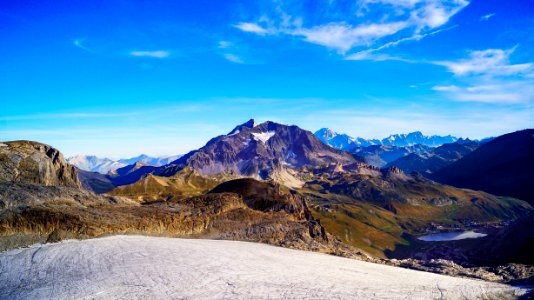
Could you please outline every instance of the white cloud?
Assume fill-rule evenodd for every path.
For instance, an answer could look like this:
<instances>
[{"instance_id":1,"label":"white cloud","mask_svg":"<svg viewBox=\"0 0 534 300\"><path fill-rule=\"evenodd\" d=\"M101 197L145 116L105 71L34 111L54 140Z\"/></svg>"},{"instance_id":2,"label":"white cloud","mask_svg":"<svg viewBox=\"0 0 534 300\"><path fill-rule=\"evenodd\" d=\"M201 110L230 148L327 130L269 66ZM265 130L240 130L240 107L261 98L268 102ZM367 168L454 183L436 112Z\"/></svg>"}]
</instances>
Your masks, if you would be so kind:
<instances>
[{"instance_id":1,"label":"white cloud","mask_svg":"<svg viewBox=\"0 0 534 300\"><path fill-rule=\"evenodd\" d=\"M256 33L254 34L264 35L268 33L268 30L254 23L242 22L235 25L233 26L245 32Z\"/></svg>"},{"instance_id":2,"label":"white cloud","mask_svg":"<svg viewBox=\"0 0 534 300\"><path fill-rule=\"evenodd\" d=\"M496 15L496 13L489 13L491 14L487 14L479 18L479 21L488 21L488 20Z\"/></svg>"},{"instance_id":3,"label":"white cloud","mask_svg":"<svg viewBox=\"0 0 534 300\"><path fill-rule=\"evenodd\" d=\"M475 74L483 74L495 76L507 76L528 73L532 71L534 65L532 63L514 64L510 64L509 57L515 50L517 48L516 47L507 50L497 49L491 49L479 51L471 51L469 54L469 58L455 61L437 61L433 64L444 66L451 72L458 76L463 76Z\"/></svg>"},{"instance_id":4,"label":"white cloud","mask_svg":"<svg viewBox=\"0 0 534 300\"><path fill-rule=\"evenodd\" d=\"M244 62L241 58L234 54L233 54L228 53L224 54L225 59L234 63L244 63Z\"/></svg>"},{"instance_id":5,"label":"white cloud","mask_svg":"<svg viewBox=\"0 0 534 300\"><path fill-rule=\"evenodd\" d=\"M440 1L434 0L436 1L419 1L423 4L415 9L410 11L410 21L414 23L417 27L417 32L425 28L437 28L447 23L451 17L455 15L469 4L469 2L464 0Z\"/></svg>"},{"instance_id":6,"label":"white cloud","mask_svg":"<svg viewBox=\"0 0 534 300\"><path fill-rule=\"evenodd\" d=\"M134 51L130 52L130 55L138 57L144 57L161 58L165 58L169 56L171 54L167 51L159 50L155 51Z\"/></svg>"},{"instance_id":7,"label":"white cloud","mask_svg":"<svg viewBox=\"0 0 534 300\"><path fill-rule=\"evenodd\" d=\"M306 28L289 31L287 32L292 35L303 36L305 41L316 44L322 45L332 49L334 49L341 53L344 53L355 46L368 45L378 39L395 33L406 27L406 23L402 22L396 22L394 23L370 24L356 26L356 27L343 23L332 23L307 29Z\"/></svg>"},{"instance_id":8,"label":"white cloud","mask_svg":"<svg viewBox=\"0 0 534 300\"><path fill-rule=\"evenodd\" d=\"M299 17L294 17L284 11L281 4L277 4L273 14L268 16L264 15L255 22L243 22L232 26L244 31L264 36L282 34L302 37L304 41L323 46L343 54L356 47L369 47L382 38L392 36L402 31L405 37L393 42L388 43L386 48L408 40L418 40L428 35L427 33L421 33L426 29L435 29L447 23L449 19L469 4L468 0L360 0L359 5L359 10L376 11L380 12L380 18L372 17L361 19L357 22L348 22L354 19L354 14L358 15L358 12L341 11L337 12L331 12L332 18L327 18L331 21L326 23L303 26L306 15L301 17L302 11L298 13Z\"/></svg>"}]
</instances>

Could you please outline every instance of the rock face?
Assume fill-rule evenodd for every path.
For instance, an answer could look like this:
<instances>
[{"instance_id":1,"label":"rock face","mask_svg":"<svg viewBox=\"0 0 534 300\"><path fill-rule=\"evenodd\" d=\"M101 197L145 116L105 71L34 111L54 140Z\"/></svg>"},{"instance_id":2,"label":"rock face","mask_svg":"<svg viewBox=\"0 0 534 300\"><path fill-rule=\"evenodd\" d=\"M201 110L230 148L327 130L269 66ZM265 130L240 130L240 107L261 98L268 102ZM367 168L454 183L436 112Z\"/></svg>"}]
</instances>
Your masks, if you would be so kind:
<instances>
[{"instance_id":1,"label":"rock face","mask_svg":"<svg viewBox=\"0 0 534 300\"><path fill-rule=\"evenodd\" d=\"M67 163L61 153L56 149L48 145L36 142L27 141L0 142L0 181L7 182L15 182L39 184L46 186L63 186L80 188L81 184L78 178L77 172L75 168Z\"/></svg>"},{"instance_id":2,"label":"rock face","mask_svg":"<svg viewBox=\"0 0 534 300\"><path fill-rule=\"evenodd\" d=\"M439 182L459 187L481 190L498 195L515 197L534 204L534 177L531 172L534 168L534 129L526 129L498 137L482 145L476 150L450 165L434 173L431 178Z\"/></svg>"}]
</instances>

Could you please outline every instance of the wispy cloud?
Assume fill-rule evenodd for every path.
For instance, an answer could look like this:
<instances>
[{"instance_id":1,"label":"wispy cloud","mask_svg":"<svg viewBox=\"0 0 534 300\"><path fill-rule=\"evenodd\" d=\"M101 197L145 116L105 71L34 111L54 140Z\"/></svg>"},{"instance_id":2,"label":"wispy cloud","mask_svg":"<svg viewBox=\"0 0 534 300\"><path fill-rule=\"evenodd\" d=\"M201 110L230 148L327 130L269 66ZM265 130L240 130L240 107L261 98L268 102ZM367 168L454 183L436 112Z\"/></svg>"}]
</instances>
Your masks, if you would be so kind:
<instances>
[{"instance_id":1,"label":"wispy cloud","mask_svg":"<svg viewBox=\"0 0 534 300\"><path fill-rule=\"evenodd\" d=\"M165 58L169 56L170 56L170 52L162 50L159 50L155 51L134 51L130 52L130 55L138 57L144 57L161 58Z\"/></svg>"},{"instance_id":2,"label":"wispy cloud","mask_svg":"<svg viewBox=\"0 0 534 300\"><path fill-rule=\"evenodd\" d=\"M225 54L224 55L225 59L234 63L238 63L241 64L245 62L241 59L241 58L236 55L228 53L227 53Z\"/></svg>"},{"instance_id":3,"label":"wispy cloud","mask_svg":"<svg viewBox=\"0 0 534 300\"><path fill-rule=\"evenodd\" d=\"M86 39L84 38L81 38L73 40L73 44L77 47L85 51L92 53L94 53L95 52L91 49L83 45L83 44Z\"/></svg>"},{"instance_id":4,"label":"wispy cloud","mask_svg":"<svg viewBox=\"0 0 534 300\"><path fill-rule=\"evenodd\" d=\"M491 13L480 17L479 20L480 21L488 21L488 20L496 15L496 13Z\"/></svg>"},{"instance_id":5,"label":"wispy cloud","mask_svg":"<svg viewBox=\"0 0 534 300\"><path fill-rule=\"evenodd\" d=\"M471 85L463 86L452 85L444 86L434 86L432 89L440 92L444 92L448 99L460 102L476 102L490 104L524 104L534 102L534 82L530 81L517 81L505 82L498 82L494 81L490 84Z\"/></svg>"},{"instance_id":6,"label":"wispy cloud","mask_svg":"<svg viewBox=\"0 0 534 300\"><path fill-rule=\"evenodd\" d=\"M268 30L258 25L258 24L246 22L242 22L235 25L233 26L245 32L255 33L256 34L260 35L264 35L268 33Z\"/></svg>"},{"instance_id":7,"label":"wispy cloud","mask_svg":"<svg viewBox=\"0 0 534 300\"><path fill-rule=\"evenodd\" d=\"M220 49L225 49L229 48L233 46L233 43L228 41L221 40L220 42L219 40L218 47Z\"/></svg>"},{"instance_id":8,"label":"wispy cloud","mask_svg":"<svg viewBox=\"0 0 534 300\"><path fill-rule=\"evenodd\" d=\"M407 59L402 58L385 54L376 53L385 49L398 46L400 44L407 42L414 41L418 41L429 36L435 35L445 31L453 29L457 27L457 24L449 27L422 34L417 33L412 36L403 38L390 42L384 44L378 47L368 49L347 55L344 60L371 60L375 61L394 60L408 62L416 62L415 60Z\"/></svg>"},{"instance_id":9,"label":"wispy cloud","mask_svg":"<svg viewBox=\"0 0 534 300\"><path fill-rule=\"evenodd\" d=\"M395 33L406 27L406 23L402 22L395 22L393 23L369 24L356 26L352 26L348 24L340 23L335 23L327 24L310 28L305 28L287 31L290 35L304 36L304 41L328 47L336 50L341 53L345 53L349 50L356 46L368 45L381 38Z\"/></svg>"},{"instance_id":10,"label":"wispy cloud","mask_svg":"<svg viewBox=\"0 0 534 300\"><path fill-rule=\"evenodd\" d=\"M109 118L124 117L133 116L141 114L140 112L114 113L91 113L76 112L72 113L62 113L40 114L17 115L11 116L0 116L0 121L6 121L29 120L33 120L56 119L68 119L91 118Z\"/></svg>"},{"instance_id":11,"label":"wispy cloud","mask_svg":"<svg viewBox=\"0 0 534 300\"><path fill-rule=\"evenodd\" d=\"M474 74L482 74L496 76L506 76L530 73L533 69L534 64L530 63L516 64L511 64L509 57L514 52L517 47L505 50L501 49L490 49L478 51L471 51L468 58L454 61L435 61L434 64L444 66L451 72L458 76L462 76Z\"/></svg>"}]
</instances>

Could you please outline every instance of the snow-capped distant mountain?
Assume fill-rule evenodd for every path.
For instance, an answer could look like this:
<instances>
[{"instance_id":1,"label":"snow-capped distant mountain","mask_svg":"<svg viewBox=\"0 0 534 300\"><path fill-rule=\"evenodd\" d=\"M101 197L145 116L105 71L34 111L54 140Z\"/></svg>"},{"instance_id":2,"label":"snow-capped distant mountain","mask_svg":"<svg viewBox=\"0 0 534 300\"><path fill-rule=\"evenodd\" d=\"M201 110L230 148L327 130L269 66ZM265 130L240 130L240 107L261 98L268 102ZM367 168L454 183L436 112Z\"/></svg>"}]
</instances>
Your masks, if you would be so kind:
<instances>
[{"instance_id":1,"label":"snow-capped distant mountain","mask_svg":"<svg viewBox=\"0 0 534 300\"><path fill-rule=\"evenodd\" d=\"M366 147L374 145L395 146L400 147L404 147L418 145L422 145L432 147L437 147L447 143L451 143L455 142L459 139L450 135L446 136L425 136L419 131L406 134L395 134L381 140L375 139L353 138L346 134L340 134L328 128L323 128L314 133L320 140L336 149L351 151L358 147Z\"/></svg>"},{"instance_id":2,"label":"snow-capped distant mountain","mask_svg":"<svg viewBox=\"0 0 534 300\"><path fill-rule=\"evenodd\" d=\"M106 174L117 169L140 162L144 163L144 164L157 167L171 163L181 157L181 155L166 156L160 157L153 157L143 154L136 157L125 159L120 159L116 161L106 158L100 158L95 156L79 155L68 158L67 162L82 170Z\"/></svg>"},{"instance_id":3,"label":"snow-capped distant mountain","mask_svg":"<svg viewBox=\"0 0 534 300\"><path fill-rule=\"evenodd\" d=\"M399 147L418 145L423 145L433 147L438 147L444 144L453 143L459 139L450 135L444 136L432 135L434 136L427 136L423 135L420 131L416 131L408 134L398 134L392 135L382 140L382 144L388 146L401 146Z\"/></svg>"},{"instance_id":4,"label":"snow-capped distant mountain","mask_svg":"<svg viewBox=\"0 0 534 300\"><path fill-rule=\"evenodd\" d=\"M319 138L322 142L333 147L333 148L350 151L358 147L364 147L374 145L380 145L381 143L380 141L375 139L369 140L361 138L353 138L345 134L340 134L328 128L322 128L315 133L315 136Z\"/></svg>"},{"instance_id":5,"label":"snow-capped distant mountain","mask_svg":"<svg viewBox=\"0 0 534 300\"><path fill-rule=\"evenodd\" d=\"M147 155L143 154L141 154L141 155L127 159L122 159L118 160L119 163L123 163L127 165L131 165L140 162L153 166L160 166L168 164L177 159L181 157L181 155L177 155L160 157L151 157Z\"/></svg>"},{"instance_id":6,"label":"snow-capped distant mountain","mask_svg":"<svg viewBox=\"0 0 534 300\"><path fill-rule=\"evenodd\" d=\"M119 168L126 166L126 164L119 162L106 158L100 158L95 156L81 155L77 155L72 157L67 158L67 162L72 165L73 165L82 170L101 173L106 174L111 171L113 171Z\"/></svg>"}]
</instances>

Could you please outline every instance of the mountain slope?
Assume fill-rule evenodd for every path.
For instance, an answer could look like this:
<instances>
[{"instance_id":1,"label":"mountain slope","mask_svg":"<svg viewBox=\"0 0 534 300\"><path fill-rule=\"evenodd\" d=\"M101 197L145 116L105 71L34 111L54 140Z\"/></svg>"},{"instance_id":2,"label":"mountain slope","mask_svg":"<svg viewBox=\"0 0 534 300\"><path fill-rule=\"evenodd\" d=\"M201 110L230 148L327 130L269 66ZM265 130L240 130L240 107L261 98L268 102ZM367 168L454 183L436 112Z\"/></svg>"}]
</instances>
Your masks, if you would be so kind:
<instances>
[{"instance_id":1,"label":"mountain slope","mask_svg":"<svg viewBox=\"0 0 534 300\"><path fill-rule=\"evenodd\" d=\"M503 135L496 138L491 141L484 144L476 150L450 165L436 172L432 177L437 181L455 186L483 190L498 195L510 196L522 199L530 203L534 203L534 177L531 172L534 168L534 129L529 129Z\"/></svg>"},{"instance_id":2,"label":"mountain slope","mask_svg":"<svg viewBox=\"0 0 534 300\"><path fill-rule=\"evenodd\" d=\"M317 169L313 171L315 176L298 191L309 199L312 211L328 231L346 243L364 250L376 256L385 257L388 250L393 250L399 245L410 243L408 237L419 235L437 226L445 228L468 228L473 224L492 224L515 219L531 211L532 207L525 202L511 198L498 197L482 192L459 189L434 182L419 175L407 175L398 168L380 169L365 164L344 166L335 172L325 169Z\"/></svg>"}]
</instances>

